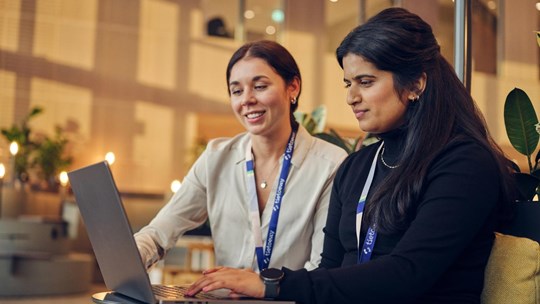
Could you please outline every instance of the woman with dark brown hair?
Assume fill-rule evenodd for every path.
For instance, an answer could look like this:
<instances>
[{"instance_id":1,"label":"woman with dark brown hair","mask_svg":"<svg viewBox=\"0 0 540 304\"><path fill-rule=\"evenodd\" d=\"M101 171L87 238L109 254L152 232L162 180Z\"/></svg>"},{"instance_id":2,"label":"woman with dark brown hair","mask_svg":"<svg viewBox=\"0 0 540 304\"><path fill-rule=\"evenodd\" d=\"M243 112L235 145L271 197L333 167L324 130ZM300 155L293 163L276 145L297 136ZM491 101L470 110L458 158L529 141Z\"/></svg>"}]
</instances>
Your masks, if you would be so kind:
<instances>
[{"instance_id":1,"label":"woman with dark brown hair","mask_svg":"<svg viewBox=\"0 0 540 304\"><path fill-rule=\"evenodd\" d=\"M202 154L186 176L180 189L150 223L135 235L141 256L148 268L176 244L177 239L187 231L197 227L209 219L217 264L225 266L247 268L256 271L271 267L305 268L310 269L316 268L320 262L323 240L323 229L326 219L332 182L339 165L346 156L346 152L338 147L312 136L294 120L293 112L297 109L301 88L301 75L295 60L283 46L271 41L259 41L245 44L232 55L226 71L227 86L233 112L247 131L232 138L222 138L211 140ZM210 84L209 89L215 89L215 84Z\"/></svg>"}]
</instances>

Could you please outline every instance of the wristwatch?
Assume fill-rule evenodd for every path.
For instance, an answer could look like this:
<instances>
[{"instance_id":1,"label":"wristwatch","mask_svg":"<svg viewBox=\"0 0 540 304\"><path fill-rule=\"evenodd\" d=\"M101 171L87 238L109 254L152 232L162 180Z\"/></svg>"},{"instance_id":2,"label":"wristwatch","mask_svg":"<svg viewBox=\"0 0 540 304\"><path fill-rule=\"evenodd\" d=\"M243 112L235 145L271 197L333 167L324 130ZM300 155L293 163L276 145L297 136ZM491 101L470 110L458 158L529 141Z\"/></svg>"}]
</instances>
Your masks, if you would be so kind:
<instances>
[{"instance_id":1,"label":"wristwatch","mask_svg":"<svg viewBox=\"0 0 540 304\"><path fill-rule=\"evenodd\" d=\"M275 268L266 268L260 272L260 277L263 282L265 286L265 292L264 297L270 299L276 298L279 294L279 284L284 275L283 271Z\"/></svg>"}]
</instances>

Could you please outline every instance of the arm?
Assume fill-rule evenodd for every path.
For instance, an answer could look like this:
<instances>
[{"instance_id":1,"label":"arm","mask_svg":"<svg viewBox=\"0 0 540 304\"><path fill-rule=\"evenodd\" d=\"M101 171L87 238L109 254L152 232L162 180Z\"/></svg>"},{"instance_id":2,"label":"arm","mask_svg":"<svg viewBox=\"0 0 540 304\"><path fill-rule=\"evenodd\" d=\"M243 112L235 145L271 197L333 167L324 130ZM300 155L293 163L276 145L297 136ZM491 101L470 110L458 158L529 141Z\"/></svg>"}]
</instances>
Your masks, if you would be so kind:
<instances>
[{"instance_id":1,"label":"arm","mask_svg":"<svg viewBox=\"0 0 540 304\"><path fill-rule=\"evenodd\" d=\"M325 224L327 219L329 208L330 193L333 185L334 174L331 175L327 181L325 185L318 203L318 206L313 218L313 234L311 239L312 241L310 260L305 263L304 268L308 270L314 269L318 267L321 261L321 251L323 247L323 242L327 242L324 235Z\"/></svg>"},{"instance_id":2,"label":"arm","mask_svg":"<svg viewBox=\"0 0 540 304\"><path fill-rule=\"evenodd\" d=\"M342 205L338 193L340 175L342 175L342 170L339 170L332 186L332 194L330 200L326 224L324 228L324 245L322 255L321 253L322 259L319 266L325 268L335 268L341 266L345 250L341 243L339 236L339 226L342 210Z\"/></svg>"},{"instance_id":3,"label":"arm","mask_svg":"<svg viewBox=\"0 0 540 304\"><path fill-rule=\"evenodd\" d=\"M492 233L482 233L491 227L490 216L497 205L499 184L497 172L491 157L487 152L475 145L452 149L450 158L446 154L435 163L427 178L425 191L418 204L414 219L406 232L391 253L364 264L334 269L325 269L321 268L311 272L303 271L287 271L281 286L280 298L309 303L319 302L324 303L338 302L343 303L390 303L411 301L424 295L435 285L444 284L445 274L457 263L463 272L452 272L453 276L470 272L483 274L482 259L487 259L492 238ZM475 285L482 283L480 278L479 282L466 282ZM477 255L470 261L473 254L480 254L480 259Z\"/></svg>"},{"instance_id":4,"label":"arm","mask_svg":"<svg viewBox=\"0 0 540 304\"><path fill-rule=\"evenodd\" d=\"M143 261L147 268L162 258L165 252L169 249L175 246L177 239L187 231L195 228L201 225L207 219L206 201L207 203L206 188L206 153L203 153L191 169L185 178L181 188L158 213L150 223L134 235L138 247Z\"/></svg>"},{"instance_id":5,"label":"arm","mask_svg":"<svg viewBox=\"0 0 540 304\"><path fill-rule=\"evenodd\" d=\"M341 165L348 155L344 150L319 139L314 139L314 145L310 154L312 155L320 151L324 151L321 161L317 158L309 167L318 168L322 168L322 161L326 162L331 166L320 171L325 173L322 177L326 177L326 180L322 180L321 188L315 212L312 219L313 225L313 229L310 259L304 266L305 269L312 270L320 266L321 260L325 258L323 253L326 240L326 235L325 226L329 226L327 222L331 206L332 194L335 187L335 180L340 171ZM310 179L318 179L315 176Z\"/></svg>"}]
</instances>

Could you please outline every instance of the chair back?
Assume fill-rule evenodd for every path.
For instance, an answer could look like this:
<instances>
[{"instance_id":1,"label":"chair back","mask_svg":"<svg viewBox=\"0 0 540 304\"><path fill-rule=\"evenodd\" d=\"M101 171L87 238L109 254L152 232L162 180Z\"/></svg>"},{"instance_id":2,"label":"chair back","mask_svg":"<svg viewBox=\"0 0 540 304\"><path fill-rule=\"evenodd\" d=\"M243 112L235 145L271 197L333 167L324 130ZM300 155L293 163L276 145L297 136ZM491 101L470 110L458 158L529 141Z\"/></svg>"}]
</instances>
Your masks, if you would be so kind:
<instances>
[{"instance_id":1,"label":"chair back","mask_svg":"<svg viewBox=\"0 0 540 304\"><path fill-rule=\"evenodd\" d=\"M514 207L514 216L511 221L497 232L493 248L486 268L484 286L481 299L481 304L505 304L509 303L532 304L540 304L540 202L517 202Z\"/></svg>"}]
</instances>

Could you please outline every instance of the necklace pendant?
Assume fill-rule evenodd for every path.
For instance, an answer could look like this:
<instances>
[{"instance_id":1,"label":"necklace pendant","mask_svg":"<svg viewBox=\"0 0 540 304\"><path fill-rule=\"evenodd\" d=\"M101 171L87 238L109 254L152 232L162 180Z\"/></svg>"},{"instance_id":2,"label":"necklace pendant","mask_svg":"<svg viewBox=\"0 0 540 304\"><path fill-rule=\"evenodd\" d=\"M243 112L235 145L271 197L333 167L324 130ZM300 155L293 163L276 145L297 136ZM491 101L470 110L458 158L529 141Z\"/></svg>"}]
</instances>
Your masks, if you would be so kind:
<instances>
[{"instance_id":1,"label":"necklace pendant","mask_svg":"<svg viewBox=\"0 0 540 304\"><path fill-rule=\"evenodd\" d=\"M267 183L268 182L264 181L260 183L260 187L263 189L265 189L267 187Z\"/></svg>"}]
</instances>

